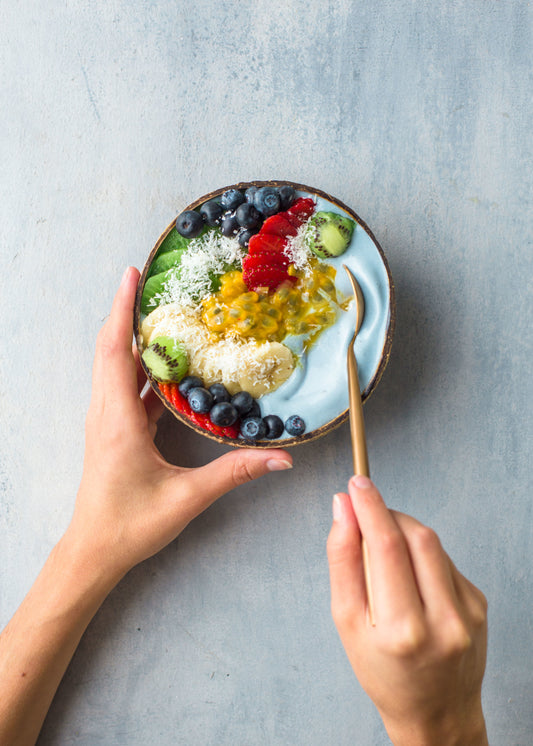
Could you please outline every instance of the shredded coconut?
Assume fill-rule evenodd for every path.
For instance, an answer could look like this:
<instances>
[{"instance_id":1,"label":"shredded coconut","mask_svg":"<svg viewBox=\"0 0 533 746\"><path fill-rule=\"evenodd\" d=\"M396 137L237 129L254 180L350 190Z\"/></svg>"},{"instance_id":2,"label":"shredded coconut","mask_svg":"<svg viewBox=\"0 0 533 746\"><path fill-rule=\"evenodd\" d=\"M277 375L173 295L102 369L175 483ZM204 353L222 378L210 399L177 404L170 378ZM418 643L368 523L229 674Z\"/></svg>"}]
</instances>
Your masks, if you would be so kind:
<instances>
[{"instance_id":1,"label":"shredded coconut","mask_svg":"<svg viewBox=\"0 0 533 746\"><path fill-rule=\"evenodd\" d=\"M209 231L202 236L191 240L188 249L183 255L180 264L171 272L162 292L158 294L155 298L158 305L166 305L172 303L176 303L188 308L196 308L201 300L212 292L212 285L214 277L221 275L227 270L228 266L243 262L244 251L236 239L224 236L217 231Z\"/></svg>"},{"instance_id":2,"label":"shredded coconut","mask_svg":"<svg viewBox=\"0 0 533 746\"><path fill-rule=\"evenodd\" d=\"M296 236L290 236L283 252L288 258L290 263L294 265L295 269L303 271L306 275L311 273L311 269L309 261L312 256L312 253L307 244L306 237L308 225L308 221L305 221L298 229Z\"/></svg>"}]
</instances>

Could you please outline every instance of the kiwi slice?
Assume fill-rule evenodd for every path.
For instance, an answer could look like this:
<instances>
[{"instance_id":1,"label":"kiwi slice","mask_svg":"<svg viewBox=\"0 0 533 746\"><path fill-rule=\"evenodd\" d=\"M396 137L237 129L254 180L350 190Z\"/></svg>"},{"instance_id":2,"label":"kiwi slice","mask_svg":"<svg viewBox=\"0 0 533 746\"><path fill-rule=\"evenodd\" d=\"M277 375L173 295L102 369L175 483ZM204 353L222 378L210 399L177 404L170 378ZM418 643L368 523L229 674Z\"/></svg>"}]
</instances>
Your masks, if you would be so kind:
<instances>
[{"instance_id":1,"label":"kiwi slice","mask_svg":"<svg viewBox=\"0 0 533 746\"><path fill-rule=\"evenodd\" d=\"M176 339L169 337L161 336L153 339L149 346L143 351L142 358L152 376L156 381L163 382L179 382L184 376L188 369L188 357L184 345Z\"/></svg>"},{"instance_id":2,"label":"kiwi slice","mask_svg":"<svg viewBox=\"0 0 533 746\"><path fill-rule=\"evenodd\" d=\"M319 211L310 218L306 235L306 243L310 250L317 256L321 258L330 258L337 257L343 254L349 246L355 227L354 221L337 213Z\"/></svg>"}]
</instances>

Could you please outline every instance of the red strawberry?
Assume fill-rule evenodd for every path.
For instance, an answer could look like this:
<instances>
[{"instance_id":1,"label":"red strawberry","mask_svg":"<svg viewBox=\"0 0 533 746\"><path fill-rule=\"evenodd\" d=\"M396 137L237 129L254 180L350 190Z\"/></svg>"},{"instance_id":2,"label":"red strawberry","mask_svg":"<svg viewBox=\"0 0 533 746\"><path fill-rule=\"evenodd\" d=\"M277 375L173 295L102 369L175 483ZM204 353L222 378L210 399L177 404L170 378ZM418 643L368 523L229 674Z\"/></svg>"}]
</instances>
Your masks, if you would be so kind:
<instances>
[{"instance_id":1,"label":"red strawberry","mask_svg":"<svg viewBox=\"0 0 533 746\"><path fill-rule=\"evenodd\" d=\"M312 198L299 198L284 214L287 219L293 226L297 228L303 224L313 213L315 208L315 204Z\"/></svg>"},{"instance_id":2,"label":"red strawberry","mask_svg":"<svg viewBox=\"0 0 533 746\"><path fill-rule=\"evenodd\" d=\"M282 252L287 243L287 239L278 235L268 234L264 234L260 233L254 235L250 238L248 254L251 255L267 251L274 252Z\"/></svg>"},{"instance_id":3,"label":"red strawberry","mask_svg":"<svg viewBox=\"0 0 533 746\"><path fill-rule=\"evenodd\" d=\"M265 265L286 270L288 268L289 262L288 258L283 253L277 252L260 252L252 255L245 256L242 263L243 271L249 271L261 265Z\"/></svg>"},{"instance_id":4,"label":"red strawberry","mask_svg":"<svg viewBox=\"0 0 533 746\"><path fill-rule=\"evenodd\" d=\"M164 395L174 406L178 411L200 427L216 435L231 438L237 438L239 434L239 428L236 424L230 427L221 427L211 422L208 414L203 414L195 413L191 408L186 398L182 396L176 383L162 383L158 385Z\"/></svg>"},{"instance_id":5,"label":"red strawberry","mask_svg":"<svg viewBox=\"0 0 533 746\"><path fill-rule=\"evenodd\" d=\"M178 384L173 384L171 390L171 401L178 411L185 415L185 416L190 417L192 413L192 410L189 404L187 399L180 393L178 388Z\"/></svg>"},{"instance_id":6,"label":"red strawberry","mask_svg":"<svg viewBox=\"0 0 533 746\"><path fill-rule=\"evenodd\" d=\"M282 236L296 236L297 232L296 228L289 221L285 216L285 213L278 213L267 218L264 222L260 230L261 234L267 233Z\"/></svg>"},{"instance_id":7,"label":"red strawberry","mask_svg":"<svg viewBox=\"0 0 533 746\"><path fill-rule=\"evenodd\" d=\"M247 286L251 290L257 290L261 288L267 288L274 291L283 281L296 281L298 278L289 276L286 271L280 268L266 265L261 265L248 271L243 271L243 279Z\"/></svg>"},{"instance_id":8,"label":"red strawberry","mask_svg":"<svg viewBox=\"0 0 533 746\"><path fill-rule=\"evenodd\" d=\"M170 400L169 384L167 383L159 383L158 386L164 397Z\"/></svg>"}]
</instances>

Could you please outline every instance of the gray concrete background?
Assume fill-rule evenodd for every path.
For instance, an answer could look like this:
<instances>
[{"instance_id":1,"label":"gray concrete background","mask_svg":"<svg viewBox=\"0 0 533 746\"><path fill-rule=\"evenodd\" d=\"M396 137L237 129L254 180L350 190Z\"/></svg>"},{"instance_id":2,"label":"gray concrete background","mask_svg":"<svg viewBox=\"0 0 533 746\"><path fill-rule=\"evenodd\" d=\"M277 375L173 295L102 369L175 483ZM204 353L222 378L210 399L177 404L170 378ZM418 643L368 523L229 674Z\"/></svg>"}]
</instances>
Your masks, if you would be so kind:
<instances>
[{"instance_id":1,"label":"gray concrete background","mask_svg":"<svg viewBox=\"0 0 533 746\"><path fill-rule=\"evenodd\" d=\"M373 477L390 504L434 526L461 570L484 590L490 601L490 648L483 700L493 745L533 745L532 670L532 517L529 469L531 438L531 317L532 4L513 0L424 4L413 0L254 2L46 2L4 0L0 6L2 113L0 118L3 350L0 367L1 452L0 456L1 624L8 620L69 520L80 476L94 342L125 266L143 263L160 232L189 200L237 180L285 178L321 187L352 206L371 227L388 256L397 289L398 319L392 358L380 386L365 407ZM50 711L39 744L202 744L308 746L389 743L376 713L352 675L330 619L325 543L330 523L331 497L350 477L349 431L346 425L327 438L294 451L295 469L232 492L197 520L171 547L133 571L112 594L88 629ZM164 454L179 464L201 464L224 450L165 417L157 440Z\"/></svg>"}]
</instances>

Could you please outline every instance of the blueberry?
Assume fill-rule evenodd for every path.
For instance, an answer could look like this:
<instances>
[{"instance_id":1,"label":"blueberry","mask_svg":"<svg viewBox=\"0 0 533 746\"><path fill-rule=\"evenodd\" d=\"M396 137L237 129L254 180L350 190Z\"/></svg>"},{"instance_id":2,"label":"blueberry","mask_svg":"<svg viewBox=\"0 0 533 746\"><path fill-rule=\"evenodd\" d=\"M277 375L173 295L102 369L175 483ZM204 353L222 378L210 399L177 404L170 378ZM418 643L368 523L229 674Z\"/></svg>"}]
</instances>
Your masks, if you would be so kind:
<instances>
[{"instance_id":1,"label":"blueberry","mask_svg":"<svg viewBox=\"0 0 533 746\"><path fill-rule=\"evenodd\" d=\"M223 209L220 203L214 200L210 200L202 205L199 209L200 214L202 215L205 222L208 226L213 227L217 226L220 222L223 213Z\"/></svg>"},{"instance_id":2,"label":"blueberry","mask_svg":"<svg viewBox=\"0 0 533 746\"><path fill-rule=\"evenodd\" d=\"M283 422L279 416L275 415L266 415L263 419L267 430L266 435L267 439L273 439L278 438L282 435L284 428Z\"/></svg>"},{"instance_id":3,"label":"blueberry","mask_svg":"<svg viewBox=\"0 0 533 746\"><path fill-rule=\"evenodd\" d=\"M258 187L254 186L250 186L252 187L247 188L245 192L245 198L247 202L252 203L254 202L254 196L257 191L258 191Z\"/></svg>"},{"instance_id":4,"label":"blueberry","mask_svg":"<svg viewBox=\"0 0 533 746\"><path fill-rule=\"evenodd\" d=\"M251 237L258 232L255 230L246 229L242 229L237 233L237 238L238 242L241 247L246 248L248 245Z\"/></svg>"},{"instance_id":5,"label":"blueberry","mask_svg":"<svg viewBox=\"0 0 533 746\"><path fill-rule=\"evenodd\" d=\"M208 390L200 386L201 387L195 387L190 389L187 395L188 402L192 410L197 413L208 413L211 409L213 405L213 396Z\"/></svg>"},{"instance_id":6,"label":"blueberry","mask_svg":"<svg viewBox=\"0 0 533 746\"><path fill-rule=\"evenodd\" d=\"M247 417L262 417L261 410L259 403L255 398L252 405L250 409L246 414Z\"/></svg>"},{"instance_id":7,"label":"blueberry","mask_svg":"<svg viewBox=\"0 0 533 746\"><path fill-rule=\"evenodd\" d=\"M231 398L229 393L224 385L220 383L215 383L210 386L208 390L212 394L215 404L223 402L229 402Z\"/></svg>"},{"instance_id":8,"label":"blueberry","mask_svg":"<svg viewBox=\"0 0 533 746\"><path fill-rule=\"evenodd\" d=\"M230 402L220 402L215 404L210 411L209 417L214 424L223 427L227 427L233 425L238 418L238 413L235 407Z\"/></svg>"},{"instance_id":9,"label":"blueberry","mask_svg":"<svg viewBox=\"0 0 533 746\"><path fill-rule=\"evenodd\" d=\"M281 209L283 211L288 209L294 202L296 197L296 193L293 187L289 185L284 185L278 188L278 192L280 197Z\"/></svg>"},{"instance_id":10,"label":"blueberry","mask_svg":"<svg viewBox=\"0 0 533 746\"><path fill-rule=\"evenodd\" d=\"M240 190L236 189L230 189L225 191L222 195L220 199L222 206L225 210L234 210L241 204L245 201L245 196Z\"/></svg>"},{"instance_id":11,"label":"blueberry","mask_svg":"<svg viewBox=\"0 0 533 746\"><path fill-rule=\"evenodd\" d=\"M234 213L230 212L226 212L222 217L221 226L221 231L224 236L229 237L233 236L237 233L239 229L239 225L237 221Z\"/></svg>"},{"instance_id":12,"label":"blueberry","mask_svg":"<svg viewBox=\"0 0 533 746\"><path fill-rule=\"evenodd\" d=\"M304 420L300 416L296 415L292 415L286 420L285 424L285 428L287 432L291 435L296 436L300 436L305 432L306 426Z\"/></svg>"},{"instance_id":13,"label":"blueberry","mask_svg":"<svg viewBox=\"0 0 533 746\"><path fill-rule=\"evenodd\" d=\"M257 417L250 417L242 420L240 431L245 440L255 440L264 438L267 430L266 426L262 419Z\"/></svg>"},{"instance_id":14,"label":"blueberry","mask_svg":"<svg viewBox=\"0 0 533 746\"><path fill-rule=\"evenodd\" d=\"M259 212L266 216L270 216L280 211L280 196L276 188L270 187L262 187L254 194L254 205Z\"/></svg>"},{"instance_id":15,"label":"blueberry","mask_svg":"<svg viewBox=\"0 0 533 746\"><path fill-rule=\"evenodd\" d=\"M192 210L188 210L181 213L176 220L176 229L183 237L190 238L196 237L203 231L204 224L202 216L198 213Z\"/></svg>"},{"instance_id":16,"label":"blueberry","mask_svg":"<svg viewBox=\"0 0 533 746\"><path fill-rule=\"evenodd\" d=\"M199 377L195 376L185 376L179 384L178 389L182 396L186 397L190 389L197 387L203 387L203 382Z\"/></svg>"},{"instance_id":17,"label":"blueberry","mask_svg":"<svg viewBox=\"0 0 533 746\"><path fill-rule=\"evenodd\" d=\"M253 398L247 391L242 391L237 393L231 398L231 402L235 407L241 417L248 414L252 407L254 402Z\"/></svg>"},{"instance_id":18,"label":"blueberry","mask_svg":"<svg viewBox=\"0 0 533 746\"><path fill-rule=\"evenodd\" d=\"M253 229L258 227L263 221L262 215L258 211L252 203L245 202L236 209L235 214L236 219L240 226L246 229Z\"/></svg>"}]
</instances>

